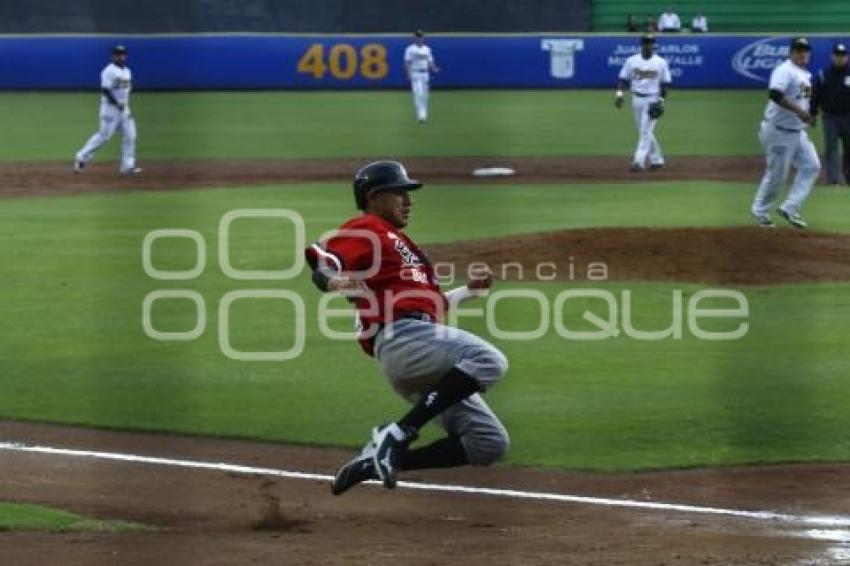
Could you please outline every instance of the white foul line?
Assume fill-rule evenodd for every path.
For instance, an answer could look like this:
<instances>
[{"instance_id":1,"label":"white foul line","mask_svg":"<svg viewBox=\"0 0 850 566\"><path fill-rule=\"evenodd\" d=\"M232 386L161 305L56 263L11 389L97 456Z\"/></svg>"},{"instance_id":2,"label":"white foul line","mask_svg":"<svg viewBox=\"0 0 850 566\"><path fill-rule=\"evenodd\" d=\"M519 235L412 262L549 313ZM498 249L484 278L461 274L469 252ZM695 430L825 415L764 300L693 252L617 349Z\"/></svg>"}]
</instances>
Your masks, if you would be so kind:
<instances>
[{"instance_id":1,"label":"white foul line","mask_svg":"<svg viewBox=\"0 0 850 566\"><path fill-rule=\"evenodd\" d=\"M400 481L398 487L416 490L483 495L518 499L575 503L600 506L669 511L708 515L728 516L740 518L815 526L850 527L850 516L821 516L788 514L769 511L752 511L679 504L594 497L541 492ZM0 442L0 450L76 457L186 468L212 470L249 475L272 476L295 479L322 481L332 481L334 476L243 465L145 456L122 453L69 449L24 444L12 442Z\"/></svg>"}]
</instances>

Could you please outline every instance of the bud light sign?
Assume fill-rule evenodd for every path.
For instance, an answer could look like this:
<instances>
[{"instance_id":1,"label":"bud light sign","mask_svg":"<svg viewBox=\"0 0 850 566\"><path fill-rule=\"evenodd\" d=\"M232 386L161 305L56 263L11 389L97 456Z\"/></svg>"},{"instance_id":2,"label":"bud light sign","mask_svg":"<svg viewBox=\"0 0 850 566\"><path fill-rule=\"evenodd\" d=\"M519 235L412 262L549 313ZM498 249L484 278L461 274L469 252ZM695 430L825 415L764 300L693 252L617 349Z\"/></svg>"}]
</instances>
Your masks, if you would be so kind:
<instances>
[{"instance_id":1,"label":"bud light sign","mask_svg":"<svg viewBox=\"0 0 850 566\"><path fill-rule=\"evenodd\" d=\"M767 38L746 45L737 51L732 58L733 69L742 76L762 82L768 82L770 74L773 68L789 57L790 48L787 40L771 38Z\"/></svg>"}]
</instances>

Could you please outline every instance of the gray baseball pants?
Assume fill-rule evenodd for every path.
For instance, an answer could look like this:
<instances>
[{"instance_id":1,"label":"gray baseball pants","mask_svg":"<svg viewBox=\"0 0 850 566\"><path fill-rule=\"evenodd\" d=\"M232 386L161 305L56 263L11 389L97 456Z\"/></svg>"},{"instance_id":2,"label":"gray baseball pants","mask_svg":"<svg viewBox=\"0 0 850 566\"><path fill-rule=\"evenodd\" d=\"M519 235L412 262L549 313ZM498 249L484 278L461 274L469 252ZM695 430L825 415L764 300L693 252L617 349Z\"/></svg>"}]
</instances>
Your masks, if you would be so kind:
<instances>
[{"instance_id":1,"label":"gray baseball pants","mask_svg":"<svg viewBox=\"0 0 850 566\"><path fill-rule=\"evenodd\" d=\"M508 367L507 359L495 346L464 330L404 317L385 327L377 336L375 342L375 354L385 376L395 391L413 404L454 366L477 380L484 391L504 376ZM486 466L500 459L509 448L509 437L505 428L480 395L476 393L445 410L439 417L439 423L447 433L458 436L472 465Z\"/></svg>"}]
</instances>

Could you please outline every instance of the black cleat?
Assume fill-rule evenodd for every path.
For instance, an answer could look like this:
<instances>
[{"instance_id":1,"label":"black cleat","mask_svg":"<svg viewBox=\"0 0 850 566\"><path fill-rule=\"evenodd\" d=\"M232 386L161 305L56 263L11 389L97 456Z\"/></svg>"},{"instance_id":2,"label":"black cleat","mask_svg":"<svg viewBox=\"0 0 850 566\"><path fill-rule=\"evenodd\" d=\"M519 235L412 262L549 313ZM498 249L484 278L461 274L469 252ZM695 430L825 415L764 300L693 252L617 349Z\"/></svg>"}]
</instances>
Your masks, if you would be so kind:
<instances>
[{"instance_id":1,"label":"black cleat","mask_svg":"<svg viewBox=\"0 0 850 566\"><path fill-rule=\"evenodd\" d=\"M779 214L793 226L799 229L805 229L809 226L799 213L789 213L781 208L778 209Z\"/></svg>"},{"instance_id":2,"label":"black cleat","mask_svg":"<svg viewBox=\"0 0 850 566\"><path fill-rule=\"evenodd\" d=\"M753 214L754 218L758 226L765 228L774 228L775 224L769 214L763 214L759 215Z\"/></svg>"},{"instance_id":3,"label":"black cleat","mask_svg":"<svg viewBox=\"0 0 850 566\"><path fill-rule=\"evenodd\" d=\"M370 442L359 455L348 462L339 469L333 482L331 488L332 495L340 495L349 489L365 481L380 479L375 469L373 460L374 450L374 445Z\"/></svg>"},{"instance_id":4,"label":"black cleat","mask_svg":"<svg viewBox=\"0 0 850 566\"><path fill-rule=\"evenodd\" d=\"M653 170L658 170L663 168L665 164L661 163L655 163L650 165L650 169Z\"/></svg>"}]
</instances>

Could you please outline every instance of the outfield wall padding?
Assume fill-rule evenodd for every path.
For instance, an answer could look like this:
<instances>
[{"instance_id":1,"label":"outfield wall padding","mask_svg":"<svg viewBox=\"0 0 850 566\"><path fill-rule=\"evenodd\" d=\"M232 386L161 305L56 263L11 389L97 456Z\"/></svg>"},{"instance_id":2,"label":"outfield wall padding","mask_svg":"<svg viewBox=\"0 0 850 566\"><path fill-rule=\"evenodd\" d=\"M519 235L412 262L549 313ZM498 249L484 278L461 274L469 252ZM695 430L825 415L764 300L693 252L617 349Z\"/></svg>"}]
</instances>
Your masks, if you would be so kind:
<instances>
[{"instance_id":1,"label":"outfield wall padding","mask_svg":"<svg viewBox=\"0 0 850 566\"><path fill-rule=\"evenodd\" d=\"M410 39L406 36L250 35L210 35L194 36L0 36L0 90L97 90L100 70L108 60L111 46L119 42L128 46L136 90L341 89L406 88L407 82L403 65L403 52ZM532 35L440 35L429 39L442 71L432 81L433 88L612 88L624 59L638 49L637 37L622 35L536 34ZM771 68L788 56L788 36L716 36L661 36L657 51L670 62L675 88L765 88ZM827 63L832 44L847 37L819 36L813 38L813 70Z\"/></svg>"}]
</instances>

